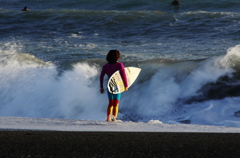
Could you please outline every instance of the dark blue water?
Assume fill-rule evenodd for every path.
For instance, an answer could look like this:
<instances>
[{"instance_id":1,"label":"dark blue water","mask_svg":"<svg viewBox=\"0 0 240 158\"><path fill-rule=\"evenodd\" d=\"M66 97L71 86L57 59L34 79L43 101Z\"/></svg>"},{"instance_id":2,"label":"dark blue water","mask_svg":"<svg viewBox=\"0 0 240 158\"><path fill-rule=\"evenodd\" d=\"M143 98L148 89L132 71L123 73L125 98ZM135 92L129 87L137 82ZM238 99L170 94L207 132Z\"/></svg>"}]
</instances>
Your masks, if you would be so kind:
<instances>
[{"instance_id":1,"label":"dark blue water","mask_svg":"<svg viewBox=\"0 0 240 158\"><path fill-rule=\"evenodd\" d=\"M99 94L99 72L105 61L105 56L110 49L118 49L122 52L121 61L127 66L134 66L142 68L140 76L128 92L124 92L121 102L119 118L124 120L143 121L154 119L169 123L184 123L235 126L240 126L238 122L240 108L238 107L240 92L239 86L240 34L239 30L240 24L240 2L236 0L227 1L223 0L217 1L203 0L199 1L181 0L180 7L172 6L169 0L160 1L154 0L147 1L143 0L120 1L112 0L98 1L94 0L82 1L75 0L49 1L44 0L26 1L11 0L13 1L1 1L0 12L0 81L1 85L0 100L0 116L7 116L66 118L100 120L105 120L107 101L107 96ZM21 11L26 5L31 11L27 12Z\"/></svg>"}]
</instances>

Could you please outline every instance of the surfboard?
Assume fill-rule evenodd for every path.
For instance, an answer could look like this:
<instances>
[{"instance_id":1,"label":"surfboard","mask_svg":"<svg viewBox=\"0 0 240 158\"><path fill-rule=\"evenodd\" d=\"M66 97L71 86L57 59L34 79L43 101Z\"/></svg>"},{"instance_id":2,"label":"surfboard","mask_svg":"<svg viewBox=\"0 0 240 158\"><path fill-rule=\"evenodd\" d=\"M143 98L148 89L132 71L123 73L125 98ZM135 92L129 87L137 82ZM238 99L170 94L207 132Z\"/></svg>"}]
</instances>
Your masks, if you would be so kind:
<instances>
[{"instance_id":1,"label":"surfboard","mask_svg":"<svg viewBox=\"0 0 240 158\"><path fill-rule=\"evenodd\" d=\"M115 72L109 79L107 86L110 93L117 94L125 91L124 81L123 83L123 81L120 73L119 70ZM140 68L134 67L125 67L125 71L128 82L128 87L130 87L134 82L137 78L141 70Z\"/></svg>"}]
</instances>

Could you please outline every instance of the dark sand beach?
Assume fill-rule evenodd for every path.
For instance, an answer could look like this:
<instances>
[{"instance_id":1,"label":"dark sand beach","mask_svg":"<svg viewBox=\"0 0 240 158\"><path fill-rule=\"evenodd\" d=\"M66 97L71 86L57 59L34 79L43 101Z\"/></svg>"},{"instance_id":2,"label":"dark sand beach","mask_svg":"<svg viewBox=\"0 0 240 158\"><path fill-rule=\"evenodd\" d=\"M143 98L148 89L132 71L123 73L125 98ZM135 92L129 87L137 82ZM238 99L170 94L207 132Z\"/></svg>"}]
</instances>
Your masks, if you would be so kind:
<instances>
[{"instance_id":1,"label":"dark sand beach","mask_svg":"<svg viewBox=\"0 0 240 158\"><path fill-rule=\"evenodd\" d=\"M236 133L173 133L151 132L67 132L45 131L0 131L0 157L65 157L132 157L209 157L240 157L239 144L240 146L240 134Z\"/></svg>"}]
</instances>

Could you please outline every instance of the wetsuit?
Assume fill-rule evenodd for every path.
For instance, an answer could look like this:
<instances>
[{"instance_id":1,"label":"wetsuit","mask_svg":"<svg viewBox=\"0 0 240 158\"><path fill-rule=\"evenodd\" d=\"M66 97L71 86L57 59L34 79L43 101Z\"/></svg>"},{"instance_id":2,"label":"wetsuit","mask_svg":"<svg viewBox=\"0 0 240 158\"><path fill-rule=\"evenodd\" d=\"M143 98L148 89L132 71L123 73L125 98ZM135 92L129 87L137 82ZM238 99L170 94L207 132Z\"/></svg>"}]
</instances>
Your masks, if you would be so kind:
<instances>
[{"instance_id":1,"label":"wetsuit","mask_svg":"<svg viewBox=\"0 0 240 158\"><path fill-rule=\"evenodd\" d=\"M100 88L103 88L103 82L104 76L106 73L109 79L113 73L119 70L124 83L124 86L127 87L128 87L128 84L126 74L125 72L123 63L117 62L113 64L110 64L108 63L104 65L100 75ZM109 105L108 104L107 116L111 115L112 112L114 116L116 119L118 112L118 105L121 98L121 93L115 94L113 94L108 91Z\"/></svg>"}]
</instances>

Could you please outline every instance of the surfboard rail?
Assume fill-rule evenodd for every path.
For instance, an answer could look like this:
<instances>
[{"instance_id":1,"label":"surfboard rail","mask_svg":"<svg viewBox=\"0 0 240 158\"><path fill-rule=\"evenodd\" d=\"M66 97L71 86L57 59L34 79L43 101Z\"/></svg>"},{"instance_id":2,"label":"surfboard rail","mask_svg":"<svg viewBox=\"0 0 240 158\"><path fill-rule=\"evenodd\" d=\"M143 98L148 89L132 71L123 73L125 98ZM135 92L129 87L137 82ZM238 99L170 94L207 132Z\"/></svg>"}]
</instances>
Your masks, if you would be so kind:
<instances>
[{"instance_id":1,"label":"surfboard rail","mask_svg":"<svg viewBox=\"0 0 240 158\"><path fill-rule=\"evenodd\" d=\"M120 73L119 70L117 71L109 78L107 86L110 93L116 94L124 92L125 90L124 82L123 81ZM140 68L134 67L125 67L125 71L128 82L128 87L129 87L134 83L138 76L141 70Z\"/></svg>"}]
</instances>

